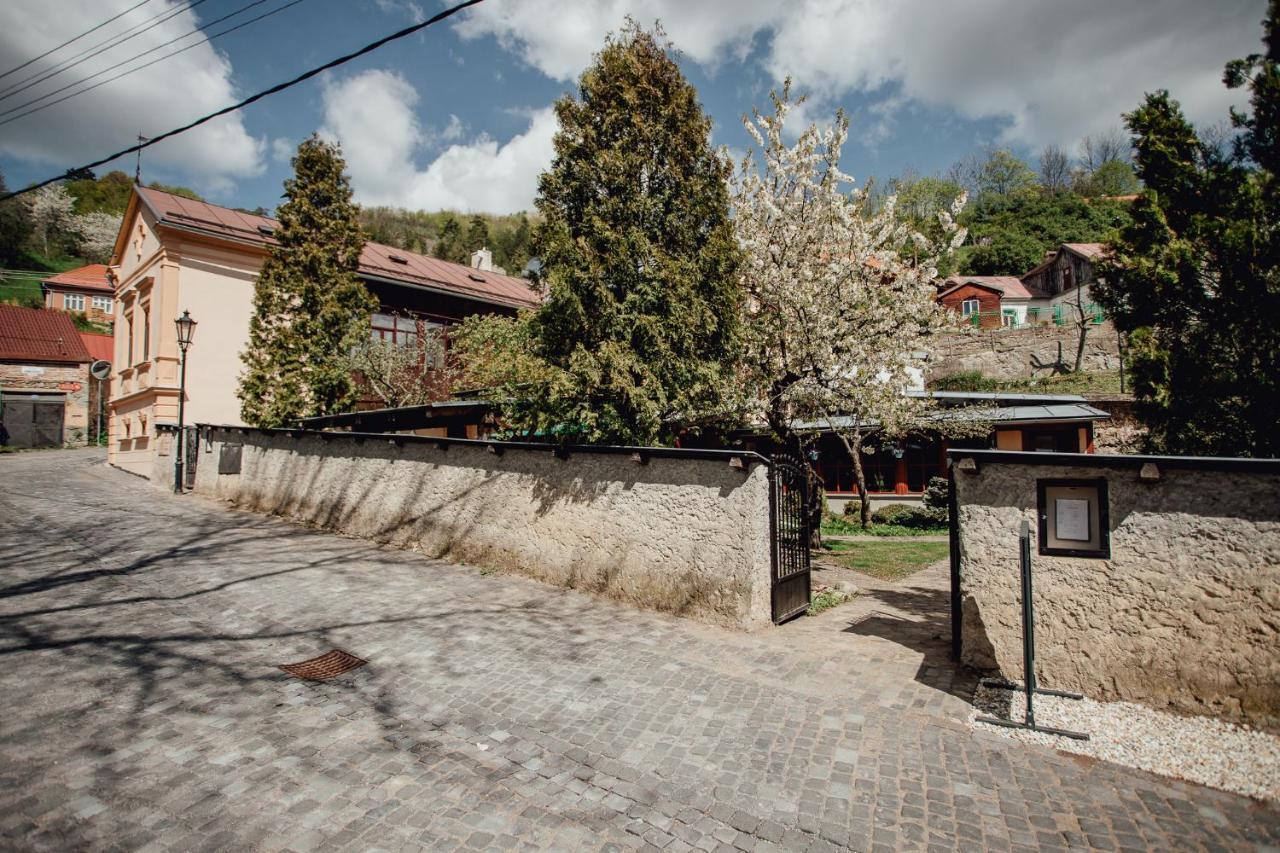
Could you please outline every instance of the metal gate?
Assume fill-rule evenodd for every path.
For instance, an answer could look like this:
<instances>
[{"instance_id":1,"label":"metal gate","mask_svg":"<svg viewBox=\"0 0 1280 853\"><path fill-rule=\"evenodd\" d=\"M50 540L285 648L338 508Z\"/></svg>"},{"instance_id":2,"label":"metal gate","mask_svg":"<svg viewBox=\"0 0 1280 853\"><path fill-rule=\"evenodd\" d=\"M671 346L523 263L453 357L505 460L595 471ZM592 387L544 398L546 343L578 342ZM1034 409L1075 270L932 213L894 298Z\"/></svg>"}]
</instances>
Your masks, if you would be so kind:
<instances>
[{"instance_id":1,"label":"metal gate","mask_svg":"<svg viewBox=\"0 0 1280 853\"><path fill-rule=\"evenodd\" d=\"M780 623L801 614L809 607L811 594L808 496L809 476L807 468L803 463L789 457L775 457L770 476L772 555L772 615L774 623Z\"/></svg>"},{"instance_id":2,"label":"metal gate","mask_svg":"<svg viewBox=\"0 0 1280 853\"><path fill-rule=\"evenodd\" d=\"M65 410L65 399L63 395L51 395L43 399L35 395L19 398L6 395L3 400L2 418L9 435L9 445L22 448L54 447L63 445L63 418Z\"/></svg>"}]
</instances>

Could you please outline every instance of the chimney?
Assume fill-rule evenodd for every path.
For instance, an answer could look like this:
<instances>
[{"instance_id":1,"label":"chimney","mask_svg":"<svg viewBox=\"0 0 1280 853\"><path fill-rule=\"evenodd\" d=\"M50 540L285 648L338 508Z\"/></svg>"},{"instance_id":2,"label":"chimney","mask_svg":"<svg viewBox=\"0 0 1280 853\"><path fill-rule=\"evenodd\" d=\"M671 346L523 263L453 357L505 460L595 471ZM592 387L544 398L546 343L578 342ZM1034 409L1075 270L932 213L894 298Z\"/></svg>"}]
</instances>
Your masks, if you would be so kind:
<instances>
[{"instance_id":1,"label":"chimney","mask_svg":"<svg viewBox=\"0 0 1280 853\"><path fill-rule=\"evenodd\" d=\"M493 271L492 254L486 247L482 247L471 254L471 267L483 271Z\"/></svg>"}]
</instances>

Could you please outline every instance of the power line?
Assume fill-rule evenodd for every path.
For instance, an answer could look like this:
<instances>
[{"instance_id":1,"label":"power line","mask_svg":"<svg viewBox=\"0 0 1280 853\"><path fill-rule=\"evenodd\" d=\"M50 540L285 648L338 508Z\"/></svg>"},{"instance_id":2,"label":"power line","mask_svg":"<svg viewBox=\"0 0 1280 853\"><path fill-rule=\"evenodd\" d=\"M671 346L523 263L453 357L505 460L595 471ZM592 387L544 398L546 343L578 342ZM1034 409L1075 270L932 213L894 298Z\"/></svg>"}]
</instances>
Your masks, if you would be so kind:
<instances>
[{"instance_id":1,"label":"power line","mask_svg":"<svg viewBox=\"0 0 1280 853\"><path fill-rule=\"evenodd\" d=\"M193 0L187 5L165 10L131 27L120 34L111 37L63 61L50 70L40 71L22 80L0 93L0 99L7 98L85 62L165 22L184 11L189 11L206 0ZM131 29L138 31L130 33Z\"/></svg>"},{"instance_id":2,"label":"power line","mask_svg":"<svg viewBox=\"0 0 1280 853\"><path fill-rule=\"evenodd\" d=\"M0 122L2 125L52 106L167 59L261 20L297 4L303 0L293 0L280 7L219 32L139 66L129 69L100 82L39 106ZM198 27L167 42L72 83L0 113L0 117L6 116L74 87L89 81L121 66L142 58L162 48L200 32L202 28ZM245 6L206 25L211 26L261 4L268 0L255 0Z\"/></svg>"},{"instance_id":3,"label":"power line","mask_svg":"<svg viewBox=\"0 0 1280 853\"><path fill-rule=\"evenodd\" d=\"M241 101L199 118L194 121L80 167L69 169L62 175L52 177L0 197L0 201L5 201L67 178L81 176L100 166L197 127L223 115L231 113L271 95L283 91L333 68L340 66L371 52L389 43L413 34L450 17L465 9L478 4L484 0L466 0L422 22L402 29L367 45L354 52L344 55L312 69L290 80L261 91Z\"/></svg>"},{"instance_id":4,"label":"power line","mask_svg":"<svg viewBox=\"0 0 1280 853\"><path fill-rule=\"evenodd\" d=\"M142 1L126 9L118 14L99 24L25 62L0 74L0 80L40 60L120 18L126 14L146 4L152 0L140 0Z\"/></svg>"}]
</instances>

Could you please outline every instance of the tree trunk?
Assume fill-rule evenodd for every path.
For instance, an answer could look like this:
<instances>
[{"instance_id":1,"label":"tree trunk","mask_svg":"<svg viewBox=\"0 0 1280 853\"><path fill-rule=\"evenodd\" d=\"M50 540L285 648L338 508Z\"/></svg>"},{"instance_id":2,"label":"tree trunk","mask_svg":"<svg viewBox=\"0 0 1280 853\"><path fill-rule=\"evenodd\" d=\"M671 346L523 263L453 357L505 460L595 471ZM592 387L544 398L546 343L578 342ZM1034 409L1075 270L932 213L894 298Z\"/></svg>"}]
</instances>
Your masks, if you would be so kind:
<instances>
[{"instance_id":1,"label":"tree trunk","mask_svg":"<svg viewBox=\"0 0 1280 853\"><path fill-rule=\"evenodd\" d=\"M860 503L860 522L863 529L868 529L871 524L871 507L865 475L861 460L862 438L860 430L855 430L851 437L840 431L835 431L850 457L853 465Z\"/></svg>"},{"instance_id":2,"label":"tree trunk","mask_svg":"<svg viewBox=\"0 0 1280 853\"><path fill-rule=\"evenodd\" d=\"M1088 331L1088 325L1082 305L1076 304L1077 312L1078 340L1073 372L1080 373L1082 369Z\"/></svg>"}]
</instances>

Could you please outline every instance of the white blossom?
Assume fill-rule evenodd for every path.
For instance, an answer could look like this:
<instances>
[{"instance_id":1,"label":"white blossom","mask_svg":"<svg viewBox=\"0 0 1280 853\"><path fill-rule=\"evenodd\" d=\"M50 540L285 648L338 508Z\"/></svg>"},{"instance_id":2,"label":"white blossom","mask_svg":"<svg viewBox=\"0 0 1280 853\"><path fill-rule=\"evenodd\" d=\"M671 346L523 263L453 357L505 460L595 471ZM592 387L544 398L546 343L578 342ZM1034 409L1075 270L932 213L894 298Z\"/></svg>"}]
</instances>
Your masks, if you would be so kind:
<instances>
[{"instance_id":1,"label":"white blossom","mask_svg":"<svg viewBox=\"0 0 1280 853\"><path fill-rule=\"evenodd\" d=\"M92 262L108 262L122 223L122 216L102 211L96 211L74 217L70 229L75 235L75 240L80 256Z\"/></svg>"},{"instance_id":2,"label":"white blossom","mask_svg":"<svg viewBox=\"0 0 1280 853\"><path fill-rule=\"evenodd\" d=\"M29 194L28 202L33 231L40 236L43 254L49 255L49 240L69 232L72 222L72 209L75 202L62 183L53 183L40 188Z\"/></svg>"},{"instance_id":3,"label":"white blossom","mask_svg":"<svg viewBox=\"0 0 1280 853\"><path fill-rule=\"evenodd\" d=\"M913 384L911 368L918 366L944 320L935 298L939 259L965 238L954 221L965 201L962 196L941 217L943 239L938 246L897 218L895 195L872 207L864 190L853 187L853 178L840 170L839 161L850 123L841 111L831 126L809 125L790 147L783 142L783 126L790 110L804 100L791 101L789 79L780 94L772 93L773 115L756 112L743 122L760 150L746 154L734 187L735 224L744 253L745 318L747 397L762 407L759 413L779 436L789 435L792 418L827 422L847 442L864 495L866 490L857 456L865 430L874 426L890 437L902 435L919 417L929 401L902 393Z\"/></svg>"}]
</instances>

